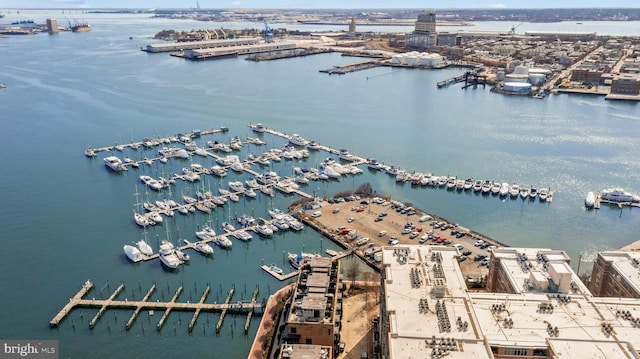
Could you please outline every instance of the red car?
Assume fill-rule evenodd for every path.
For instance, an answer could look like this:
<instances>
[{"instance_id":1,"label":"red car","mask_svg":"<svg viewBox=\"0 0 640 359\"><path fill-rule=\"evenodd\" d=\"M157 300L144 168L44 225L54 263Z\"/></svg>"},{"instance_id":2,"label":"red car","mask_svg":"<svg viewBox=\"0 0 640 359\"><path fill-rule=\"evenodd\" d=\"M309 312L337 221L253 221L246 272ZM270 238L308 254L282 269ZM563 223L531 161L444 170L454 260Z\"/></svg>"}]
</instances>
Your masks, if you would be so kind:
<instances>
[{"instance_id":1,"label":"red car","mask_svg":"<svg viewBox=\"0 0 640 359\"><path fill-rule=\"evenodd\" d=\"M356 212L363 212L364 210L365 209L361 207L357 207L356 210Z\"/></svg>"},{"instance_id":2,"label":"red car","mask_svg":"<svg viewBox=\"0 0 640 359\"><path fill-rule=\"evenodd\" d=\"M344 235L349 234L350 230L351 229L344 229L338 232L339 235Z\"/></svg>"},{"instance_id":3,"label":"red car","mask_svg":"<svg viewBox=\"0 0 640 359\"><path fill-rule=\"evenodd\" d=\"M422 232L423 228L422 230L422 227L419 227L415 229L415 231L420 232Z\"/></svg>"}]
</instances>

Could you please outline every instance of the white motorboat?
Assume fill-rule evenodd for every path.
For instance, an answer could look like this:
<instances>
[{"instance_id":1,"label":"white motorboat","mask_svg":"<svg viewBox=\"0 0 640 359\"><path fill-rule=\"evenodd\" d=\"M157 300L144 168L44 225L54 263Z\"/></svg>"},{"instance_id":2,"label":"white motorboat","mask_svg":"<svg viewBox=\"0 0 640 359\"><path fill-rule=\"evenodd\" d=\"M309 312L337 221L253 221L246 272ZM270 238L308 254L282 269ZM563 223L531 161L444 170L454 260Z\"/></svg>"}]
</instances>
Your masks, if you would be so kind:
<instances>
[{"instance_id":1,"label":"white motorboat","mask_svg":"<svg viewBox=\"0 0 640 359\"><path fill-rule=\"evenodd\" d=\"M119 172L125 170L127 170L127 168L118 157L114 156L109 156L105 158L104 159L105 166L115 172Z\"/></svg>"},{"instance_id":2,"label":"white motorboat","mask_svg":"<svg viewBox=\"0 0 640 359\"><path fill-rule=\"evenodd\" d=\"M244 195L251 198L255 198L257 195L253 188L248 188L244 191Z\"/></svg>"},{"instance_id":3,"label":"white motorboat","mask_svg":"<svg viewBox=\"0 0 640 359\"><path fill-rule=\"evenodd\" d=\"M537 189L533 186L529 189L529 196L531 200L535 199L538 194L538 193Z\"/></svg>"},{"instance_id":4,"label":"white motorboat","mask_svg":"<svg viewBox=\"0 0 640 359\"><path fill-rule=\"evenodd\" d=\"M255 225L256 223L255 218L252 217L247 215L241 215L243 216L237 217L237 221L239 225L243 228L249 227Z\"/></svg>"},{"instance_id":5,"label":"white motorboat","mask_svg":"<svg viewBox=\"0 0 640 359\"><path fill-rule=\"evenodd\" d=\"M640 199L636 196L628 192L627 192L620 188L613 188L611 189L606 189L601 191L600 195L601 199L617 203L629 203L638 202Z\"/></svg>"},{"instance_id":6,"label":"white motorboat","mask_svg":"<svg viewBox=\"0 0 640 359\"><path fill-rule=\"evenodd\" d=\"M308 142L307 144L307 148L313 150L318 150L320 147L319 143L316 143L318 142L311 140L313 141Z\"/></svg>"},{"instance_id":7,"label":"white motorboat","mask_svg":"<svg viewBox=\"0 0 640 359\"><path fill-rule=\"evenodd\" d=\"M147 175L141 175L139 177L142 183L146 185L151 189L156 191L160 191L162 188L162 184L157 180Z\"/></svg>"},{"instance_id":8,"label":"white motorboat","mask_svg":"<svg viewBox=\"0 0 640 359\"><path fill-rule=\"evenodd\" d=\"M239 196L234 193L230 193L228 196L229 199L234 202L239 202L240 199Z\"/></svg>"},{"instance_id":9,"label":"white motorboat","mask_svg":"<svg viewBox=\"0 0 640 359\"><path fill-rule=\"evenodd\" d=\"M171 269L176 269L182 262L176 254L173 246L169 241L164 240L160 246L159 253L159 257L161 262L166 268Z\"/></svg>"},{"instance_id":10,"label":"white motorboat","mask_svg":"<svg viewBox=\"0 0 640 359\"><path fill-rule=\"evenodd\" d=\"M214 251L212 247L206 243L201 241L197 241L194 246L195 250L205 255L210 255L214 253Z\"/></svg>"},{"instance_id":11,"label":"white motorboat","mask_svg":"<svg viewBox=\"0 0 640 359\"><path fill-rule=\"evenodd\" d=\"M540 201L545 202L546 202L548 196L549 190L548 188L540 188L542 189L538 190L538 196Z\"/></svg>"},{"instance_id":12,"label":"white motorboat","mask_svg":"<svg viewBox=\"0 0 640 359\"><path fill-rule=\"evenodd\" d=\"M490 181L486 180L485 180L482 185L481 192L487 194L485 193L489 193L491 190L492 184Z\"/></svg>"},{"instance_id":13,"label":"white motorboat","mask_svg":"<svg viewBox=\"0 0 640 359\"><path fill-rule=\"evenodd\" d=\"M232 241L224 235L220 235L216 237L215 238L213 241L216 245L220 246L221 248L228 249L232 248Z\"/></svg>"},{"instance_id":14,"label":"white motorboat","mask_svg":"<svg viewBox=\"0 0 640 359\"><path fill-rule=\"evenodd\" d=\"M275 265L276 264L273 264L269 265L268 269L273 272L277 274L281 275L283 274L283 270Z\"/></svg>"},{"instance_id":15,"label":"white motorboat","mask_svg":"<svg viewBox=\"0 0 640 359\"><path fill-rule=\"evenodd\" d=\"M85 155L88 157L95 157L97 154L95 150L90 147L88 147L85 151Z\"/></svg>"},{"instance_id":16,"label":"white motorboat","mask_svg":"<svg viewBox=\"0 0 640 359\"><path fill-rule=\"evenodd\" d=\"M186 253L181 250L182 249L176 248L174 251L175 254L181 262L187 262L191 259L190 258L189 254Z\"/></svg>"},{"instance_id":17,"label":"white motorboat","mask_svg":"<svg viewBox=\"0 0 640 359\"><path fill-rule=\"evenodd\" d=\"M298 134L292 134L289 138L289 142L292 144L300 146L305 146L308 142Z\"/></svg>"},{"instance_id":18,"label":"white motorboat","mask_svg":"<svg viewBox=\"0 0 640 359\"><path fill-rule=\"evenodd\" d=\"M447 189L453 189L455 186L456 182L456 178L452 176L451 176L449 177L448 178L446 184Z\"/></svg>"},{"instance_id":19,"label":"white motorboat","mask_svg":"<svg viewBox=\"0 0 640 359\"><path fill-rule=\"evenodd\" d=\"M341 176L341 174L336 171L332 166L325 166L322 172L330 178L340 178Z\"/></svg>"},{"instance_id":20,"label":"white motorboat","mask_svg":"<svg viewBox=\"0 0 640 359\"><path fill-rule=\"evenodd\" d=\"M499 194L501 197L505 197L509 192L509 184L505 182L503 183L502 183L499 190Z\"/></svg>"},{"instance_id":21,"label":"white motorboat","mask_svg":"<svg viewBox=\"0 0 640 359\"><path fill-rule=\"evenodd\" d=\"M464 188L465 181L461 179L457 179L455 182L455 189L458 191L462 191Z\"/></svg>"},{"instance_id":22,"label":"white motorboat","mask_svg":"<svg viewBox=\"0 0 640 359\"><path fill-rule=\"evenodd\" d=\"M473 187L474 183L474 182L473 178L467 178L464 182L463 189L465 190L469 190Z\"/></svg>"},{"instance_id":23,"label":"white motorboat","mask_svg":"<svg viewBox=\"0 0 640 359\"><path fill-rule=\"evenodd\" d=\"M520 192L519 193L521 198L526 199L529 195L529 190L530 189L522 187L524 188L520 188Z\"/></svg>"},{"instance_id":24,"label":"white motorboat","mask_svg":"<svg viewBox=\"0 0 640 359\"><path fill-rule=\"evenodd\" d=\"M301 231L304 227L304 225L300 222L294 218L291 218L287 220L289 227L295 231Z\"/></svg>"},{"instance_id":25,"label":"white motorboat","mask_svg":"<svg viewBox=\"0 0 640 359\"><path fill-rule=\"evenodd\" d=\"M274 193L271 187L267 186L261 186L260 189L260 191L266 195L273 197L274 195Z\"/></svg>"},{"instance_id":26,"label":"white motorboat","mask_svg":"<svg viewBox=\"0 0 640 359\"><path fill-rule=\"evenodd\" d=\"M517 197L519 193L520 189L520 188L518 184L514 184L509 187L509 193L512 198Z\"/></svg>"},{"instance_id":27,"label":"white motorboat","mask_svg":"<svg viewBox=\"0 0 640 359\"><path fill-rule=\"evenodd\" d=\"M255 232L262 236L268 237L272 235L273 234L273 230L268 227L266 224L255 225L254 230Z\"/></svg>"},{"instance_id":28,"label":"white motorboat","mask_svg":"<svg viewBox=\"0 0 640 359\"><path fill-rule=\"evenodd\" d=\"M248 187L255 189L259 187L260 186L255 179L249 179L245 181Z\"/></svg>"},{"instance_id":29,"label":"white motorboat","mask_svg":"<svg viewBox=\"0 0 640 359\"><path fill-rule=\"evenodd\" d=\"M151 246L145 241L143 240L141 240L136 243L136 244L138 248L141 253L149 256L153 254L153 250Z\"/></svg>"},{"instance_id":30,"label":"white motorboat","mask_svg":"<svg viewBox=\"0 0 640 359\"><path fill-rule=\"evenodd\" d=\"M283 219L278 219L271 222L280 230L288 230L290 227L287 222Z\"/></svg>"},{"instance_id":31,"label":"white motorboat","mask_svg":"<svg viewBox=\"0 0 640 359\"><path fill-rule=\"evenodd\" d=\"M228 183L229 188L234 192L244 192L245 190L245 188L242 182L240 181L232 181Z\"/></svg>"},{"instance_id":32,"label":"white motorboat","mask_svg":"<svg viewBox=\"0 0 640 359\"><path fill-rule=\"evenodd\" d=\"M339 158L345 161L347 161L351 162L357 160L357 157L351 154L345 149L340 149Z\"/></svg>"},{"instance_id":33,"label":"white motorboat","mask_svg":"<svg viewBox=\"0 0 640 359\"><path fill-rule=\"evenodd\" d=\"M151 220L156 223L160 223L163 222L163 218L162 217L159 213L155 212L150 212L148 215Z\"/></svg>"},{"instance_id":34,"label":"white motorboat","mask_svg":"<svg viewBox=\"0 0 640 359\"><path fill-rule=\"evenodd\" d=\"M302 265L305 260L315 257L319 257L320 255L316 253L317 254L314 254L301 252L299 253L289 253L288 255L289 261L291 265L292 266L297 269L298 268Z\"/></svg>"},{"instance_id":35,"label":"white motorboat","mask_svg":"<svg viewBox=\"0 0 640 359\"><path fill-rule=\"evenodd\" d=\"M214 165L210 170L212 174L217 176L219 177L223 177L227 175L227 170L219 165Z\"/></svg>"},{"instance_id":36,"label":"white motorboat","mask_svg":"<svg viewBox=\"0 0 640 359\"><path fill-rule=\"evenodd\" d=\"M499 194L501 187L501 183L497 181L494 181L491 186L491 193L492 195L496 195Z\"/></svg>"},{"instance_id":37,"label":"white motorboat","mask_svg":"<svg viewBox=\"0 0 640 359\"><path fill-rule=\"evenodd\" d=\"M230 232L234 232L236 230L234 226L231 223L227 222L223 222L222 224L222 228L225 232L229 233Z\"/></svg>"},{"instance_id":38,"label":"white motorboat","mask_svg":"<svg viewBox=\"0 0 640 359\"><path fill-rule=\"evenodd\" d=\"M589 209L593 208L595 205L595 200L596 200L594 192L589 191L586 196L585 201L585 207Z\"/></svg>"},{"instance_id":39,"label":"white motorboat","mask_svg":"<svg viewBox=\"0 0 640 359\"><path fill-rule=\"evenodd\" d=\"M142 260L143 259L141 253L139 249L133 246L129 245L124 245L123 249L125 253L126 256L133 262L138 262Z\"/></svg>"},{"instance_id":40,"label":"white motorboat","mask_svg":"<svg viewBox=\"0 0 640 359\"><path fill-rule=\"evenodd\" d=\"M207 225L205 225L202 230L198 231L195 232L197 237L201 240L205 241L214 240L216 236L216 233L214 229Z\"/></svg>"},{"instance_id":41,"label":"white motorboat","mask_svg":"<svg viewBox=\"0 0 640 359\"><path fill-rule=\"evenodd\" d=\"M369 158L367 162L367 166L371 169L378 170L382 168L382 164L373 158Z\"/></svg>"},{"instance_id":42,"label":"white motorboat","mask_svg":"<svg viewBox=\"0 0 640 359\"><path fill-rule=\"evenodd\" d=\"M237 172L242 172L245 170L244 165L240 162L239 161L231 164L230 167L231 169Z\"/></svg>"},{"instance_id":43,"label":"white motorboat","mask_svg":"<svg viewBox=\"0 0 640 359\"><path fill-rule=\"evenodd\" d=\"M197 202L197 200L196 199L192 197L187 195L183 195L183 199L185 203L192 204Z\"/></svg>"},{"instance_id":44,"label":"white motorboat","mask_svg":"<svg viewBox=\"0 0 640 359\"><path fill-rule=\"evenodd\" d=\"M148 218L134 211L133 213L134 215L134 219L136 223L137 224L142 227L144 227L148 225L151 225Z\"/></svg>"},{"instance_id":45,"label":"white motorboat","mask_svg":"<svg viewBox=\"0 0 640 359\"><path fill-rule=\"evenodd\" d=\"M251 127L254 132L260 133L264 133L266 129L264 125L260 123L257 123Z\"/></svg>"},{"instance_id":46,"label":"white motorboat","mask_svg":"<svg viewBox=\"0 0 640 359\"><path fill-rule=\"evenodd\" d=\"M247 241L252 240L253 238L250 233L247 232L247 231L240 229L233 233L234 237L240 240Z\"/></svg>"}]
</instances>

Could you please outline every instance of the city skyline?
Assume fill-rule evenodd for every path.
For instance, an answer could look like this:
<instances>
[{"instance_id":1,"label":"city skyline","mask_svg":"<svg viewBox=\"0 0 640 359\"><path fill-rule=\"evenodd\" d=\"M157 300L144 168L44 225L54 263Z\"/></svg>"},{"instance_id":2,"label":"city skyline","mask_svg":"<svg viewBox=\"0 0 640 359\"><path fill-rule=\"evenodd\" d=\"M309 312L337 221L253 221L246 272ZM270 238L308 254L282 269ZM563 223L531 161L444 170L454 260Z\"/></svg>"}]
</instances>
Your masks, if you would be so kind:
<instances>
[{"instance_id":1,"label":"city skyline","mask_svg":"<svg viewBox=\"0 0 640 359\"><path fill-rule=\"evenodd\" d=\"M234 8L285 9L290 8L311 9L315 8L329 9L334 8L339 9L346 8L357 9L410 8L426 8L423 2L415 0L403 0L399 1L385 0L366 1L362 0L354 0L347 3L334 0L320 1L305 0L301 1L287 0L270 0L266 1L252 0L232 0L222 3L211 0L203 0L198 2L201 8L211 9ZM534 9L555 8L639 8L640 4L637 0L611 0L604 7L600 0L585 0L562 2L547 0L541 0L523 7L522 2L514 0L501 0L479 2L468 0L455 0L453 1L441 1L429 4L428 8L439 9L517 9L530 8ZM4 0L0 2L0 8L14 8L18 9L41 8L175 8L196 8L197 1L160 0L137 0L134 7L129 1L117 0Z\"/></svg>"}]
</instances>

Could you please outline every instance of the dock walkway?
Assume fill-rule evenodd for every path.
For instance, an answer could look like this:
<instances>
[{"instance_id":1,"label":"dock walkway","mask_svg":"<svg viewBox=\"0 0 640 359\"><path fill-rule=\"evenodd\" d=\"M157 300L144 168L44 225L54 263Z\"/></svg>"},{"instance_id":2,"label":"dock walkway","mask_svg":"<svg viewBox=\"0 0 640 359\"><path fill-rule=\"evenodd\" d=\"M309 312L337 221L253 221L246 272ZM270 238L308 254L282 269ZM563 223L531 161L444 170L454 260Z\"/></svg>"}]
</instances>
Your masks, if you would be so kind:
<instances>
[{"instance_id":1,"label":"dock walkway","mask_svg":"<svg viewBox=\"0 0 640 359\"><path fill-rule=\"evenodd\" d=\"M82 299L94 286L93 282L87 281L81 288L55 316L49 323L52 328L58 327L65 317L76 308L99 308L98 312L89 323L89 328L93 329L104 312L109 309L131 309L135 311L126 323L125 328L129 330L141 310L165 310L163 315L156 327L159 331L168 317L171 311L193 311L194 315L191 320L189 327L190 332L196 322L198 315L202 312L221 312L222 314L216 329L219 333L225 313L230 311L236 313L246 313L253 312L258 309L262 313L263 303L255 300L230 303L234 290L230 291L226 301L222 304L204 303L210 291L208 286L197 303L185 302L177 302L177 298L182 293L183 287L179 287L170 301L148 301L155 290L155 284L150 288L142 300L137 301L121 300L114 300L126 287L122 283L106 300L90 299Z\"/></svg>"}]
</instances>

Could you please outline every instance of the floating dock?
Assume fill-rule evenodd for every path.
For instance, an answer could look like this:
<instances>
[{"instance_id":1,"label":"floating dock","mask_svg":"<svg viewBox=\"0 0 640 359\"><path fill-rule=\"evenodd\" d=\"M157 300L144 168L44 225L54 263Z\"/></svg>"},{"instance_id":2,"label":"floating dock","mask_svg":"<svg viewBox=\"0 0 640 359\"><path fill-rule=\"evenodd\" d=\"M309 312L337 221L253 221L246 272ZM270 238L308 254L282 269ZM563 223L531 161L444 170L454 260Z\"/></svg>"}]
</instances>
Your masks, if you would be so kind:
<instances>
[{"instance_id":1,"label":"floating dock","mask_svg":"<svg viewBox=\"0 0 640 359\"><path fill-rule=\"evenodd\" d=\"M265 304L256 300L258 288L250 301L239 301L235 303L229 303L234 292L232 288L224 304L216 304L204 303L210 291L209 285L205 290L199 301L195 303L188 302L184 303L176 301L184 289L181 285L177 290L170 301L148 301L150 297L156 290L155 284L149 289L143 299L137 301L121 300L115 299L125 288L125 284L120 284L107 300L89 299L82 299L94 286L93 282L87 280L81 288L57 314L49 323L52 328L58 327L64 318L76 308L99 308L98 312L89 323L89 328L93 329L106 310L111 309L133 309L134 312L125 325L125 329L129 330L137 317L142 310L161 310L165 312L155 327L160 331L171 311L193 311L194 314L189 325L189 331L192 331L199 315L202 312L221 312L221 316L216 327L218 333L228 310L237 313L253 313L257 311L261 314Z\"/></svg>"},{"instance_id":2,"label":"floating dock","mask_svg":"<svg viewBox=\"0 0 640 359\"><path fill-rule=\"evenodd\" d=\"M282 281L290 279L298 275L300 271L297 271L291 272L285 275L281 274L278 273L272 270L271 270L270 266L264 265L260 266L264 271L268 273L280 281Z\"/></svg>"},{"instance_id":3,"label":"floating dock","mask_svg":"<svg viewBox=\"0 0 640 359\"><path fill-rule=\"evenodd\" d=\"M379 60L368 60L340 66L336 66L330 69L322 70L318 72L326 73L330 75L335 74L341 75L357 71L373 68L379 66Z\"/></svg>"}]
</instances>

